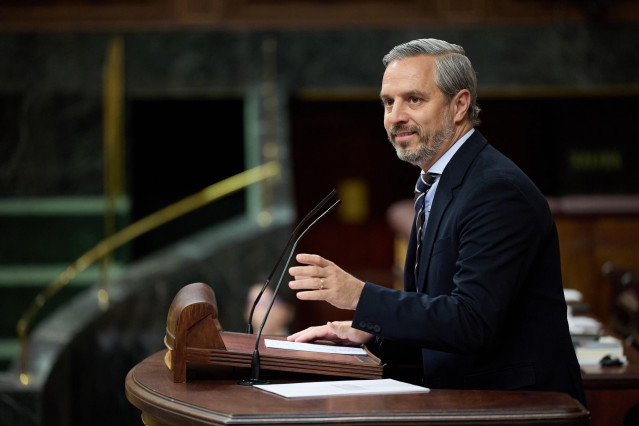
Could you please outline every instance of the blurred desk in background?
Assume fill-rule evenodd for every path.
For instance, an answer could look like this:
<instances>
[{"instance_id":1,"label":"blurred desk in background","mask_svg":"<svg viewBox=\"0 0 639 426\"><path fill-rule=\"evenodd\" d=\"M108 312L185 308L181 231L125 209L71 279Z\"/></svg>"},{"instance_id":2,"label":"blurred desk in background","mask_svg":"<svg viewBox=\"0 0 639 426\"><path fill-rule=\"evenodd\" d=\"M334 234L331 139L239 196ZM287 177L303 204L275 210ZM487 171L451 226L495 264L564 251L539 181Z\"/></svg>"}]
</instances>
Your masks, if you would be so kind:
<instances>
[{"instance_id":1,"label":"blurred desk in background","mask_svg":"<svg viewBox=\"0 0 639 426\"><path fill-rule=\"evenodd\" d=\"M630 424L639 425L639 352L636 348L624 343L624 353L628 362L624 365L618 366L603 367L599 365L582 365L581 367L587 407L591 413L591 426L606 426ZM635 423L624 423L624 419L635 419Z\"/></svg>"},{"instance_id":2,"label":"blurred desk in background","mask_svg":"<svg viewBox=\"0 0 639 426\"><path fill-rule=\"evenodd\" d=\"M589 195L580 196L548 197L549 205L557 226L561 255L562 274L564 287L578 290L584 295L584 303L588 304L592 314L601 319L607 319L610 315L611 297L612 289L609 281L602 270L603 265L611 263L622 268L637 268L639 264L639 195Z\"/></svg>"}]
</instances>

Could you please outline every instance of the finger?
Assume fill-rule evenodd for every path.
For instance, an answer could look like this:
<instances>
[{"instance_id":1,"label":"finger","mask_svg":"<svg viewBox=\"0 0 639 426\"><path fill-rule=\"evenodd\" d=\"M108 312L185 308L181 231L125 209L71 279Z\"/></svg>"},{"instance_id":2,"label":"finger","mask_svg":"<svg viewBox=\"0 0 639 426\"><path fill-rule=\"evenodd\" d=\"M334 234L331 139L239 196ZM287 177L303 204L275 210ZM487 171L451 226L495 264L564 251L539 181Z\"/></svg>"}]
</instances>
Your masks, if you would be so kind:
<instances>
[{"instance_id":1,"label":"finger","mask_svg":"<svg viewBox=\"0 0 639 426\"><path fill-rule=\"evenodd\" d=\"M301 253L296 255L296 259L298 263L310 265L315 265L320 267L324 267L328 265L328 261L320 256L312 254Z\"/></svg>"},{"instance_id":2,"label":"finger","mask_svg":"<svg viewBox=\"0 0 639 426\"><path fill-rule=\"evenodd\" d=\"M317 290L324 285L324 280L320 278L304 278L306 279L290 281L288 286L293 290Z\"/></svg>"},{"instance_id":3,"label":"finger","mask_svg":"<svg viewBox=\"0 0 639 426\"><path fill-rule=\"evenodd\" d=\"M320 339L329 337L331 334L330 330L328 326L318 326L312 327L294 334L288 337L287 340L291 341L300 342L311 342Z\"/></svg>"},{"instance_id":4,"label":"finger","mask_svg":"<svg viewBox=\"0 0 639 426\"><path fill-rule=\"evenodd\" d=\"M311 276L299 276L297 275L293 277L296 280L301 280L314 278Z\"/></svg>"},{"instance_id":5,"label":"finger","mask_svg":"<svg viewBox=\"0 0 639 426\"><path fill-rule=\"evenodd\" d=\"M309 301L325 301L328 295L328 292L324 290L320 291L321 290L314 290L310 291L303 291L296 293L296 297L300 300Z\"/></svg>"},{"instance_id":6,"label":"finger","mask_svg":"<svg viewBox=\"0 0 639 426\"><path fill-rule=\"evenodd\" d=\"M307 277L323 275L322 268L315 266L295 266L288 269L291 276L307 276Z\"/></svg>"},{"instance_id":7,"label":"finger","mask_svg":"<svg viewBox=\"0 0 639 426\"><path fill-rule=\"evenodd\" d=\"M307 328L307 329L299 331L288 336L287 339L289 341L293 341L298 337L302 335L307 332L310 328Z\"/></svg>"}]
</instances>

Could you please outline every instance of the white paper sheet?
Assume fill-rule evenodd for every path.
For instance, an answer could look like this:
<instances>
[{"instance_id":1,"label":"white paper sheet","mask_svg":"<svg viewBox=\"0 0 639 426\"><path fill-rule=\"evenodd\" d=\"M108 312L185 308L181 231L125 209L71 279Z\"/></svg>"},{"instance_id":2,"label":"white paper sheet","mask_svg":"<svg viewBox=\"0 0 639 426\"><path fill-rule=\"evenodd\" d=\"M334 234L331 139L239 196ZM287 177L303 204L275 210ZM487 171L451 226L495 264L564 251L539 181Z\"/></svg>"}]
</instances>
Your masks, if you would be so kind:
<instances>
[{"instance_id":1,"label":"white paper sheet","mask_svg":"<svg viewBox=\"0 0 639 426\"><path fill-rule=\"evenodd\" d=\"M602 324L597 320L591 317L581 316L573 316L569 315L567 319L568 320L569 330L571 335L596 335L601 332Z\"/></svg>"},{"instance_id":2,"label":"white paper sheet","mask_svg":"<svg viewBox=\"0 0 639 426\"><path fill-rule=\"evenodd\" d=\"M315 382L280 384L254 385L254 387L288 398L351 395L390 394L425 392L429 392L430 389L390 379L375 379L373 380L353 380L337 381Z\"/></svg>"},{"instance_id":3,"label":"white paper sheet","mask_svg":"<svg viewBox=\"0 0 639 426\"><path fill-rule=\"evenodd\" d=\"M265 339L264 342L267 348L272 348L292 350L337 354L358 355L367 355L366 351L360 347L352 347L342 346L326 345L292 342L281 340Z\"/></svg>"},{"instance_id":4,"label":"white paper sheet","mask_svg":"<svg viewBox=\"0 0 639 426\"><path fill-rule=\"evenodd\" d=\"M578 357L578 362L580 366L585 367L600 366L601 364L600 363L601 359L594 358ZM626 365L628 363L627 358L624 356L618 358L622 365Z\"/></svg>"}]
</instances>

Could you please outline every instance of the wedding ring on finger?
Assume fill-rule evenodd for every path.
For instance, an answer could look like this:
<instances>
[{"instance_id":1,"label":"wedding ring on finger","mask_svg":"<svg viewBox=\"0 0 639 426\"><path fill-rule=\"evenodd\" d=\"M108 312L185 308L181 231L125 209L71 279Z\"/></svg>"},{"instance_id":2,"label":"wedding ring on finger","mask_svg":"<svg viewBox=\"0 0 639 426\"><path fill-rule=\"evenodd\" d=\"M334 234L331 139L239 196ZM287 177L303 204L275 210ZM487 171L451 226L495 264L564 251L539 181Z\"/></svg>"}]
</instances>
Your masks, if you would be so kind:
<instances>
[{"instance_id":1,"label":"wedding ring on finger","mask_svg":"<svg viewBox=\"0 0 639 426\"><path fill-rule=\"evenodd\" d=\"M320 279L319 290L323 290L324 288L324 281L321 277Z\"/></svg>"}]
</instances>

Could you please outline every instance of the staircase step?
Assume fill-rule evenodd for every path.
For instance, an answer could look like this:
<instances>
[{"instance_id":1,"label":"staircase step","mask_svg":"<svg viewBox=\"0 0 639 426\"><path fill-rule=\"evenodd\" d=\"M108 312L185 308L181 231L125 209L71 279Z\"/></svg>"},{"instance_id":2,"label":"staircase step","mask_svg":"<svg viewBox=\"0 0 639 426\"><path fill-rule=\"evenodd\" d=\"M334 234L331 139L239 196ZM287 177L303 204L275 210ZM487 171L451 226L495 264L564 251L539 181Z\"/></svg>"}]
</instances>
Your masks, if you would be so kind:
<instances>
[{"instance_id":1,"label":"staircase step","mask_svg":"<svg viewBox=\"0 0 639 426\"><path fill-rule=\"evenodd\" d=\"M0 198L0 216L47 216L51 215L66 216L101 215L105 212L105 198L101 196L77 196L73 197L48 197L26 198ZM115 202L115 211L120 213L129 211L129 202L126 197L122 197Z\"/></svg>"},{"instance_id":2,"label":"staircase step","mask_svg":"<svg viewBox=\"0 0 639 426\"><path fill-rule=\"evenodd\" d=\"M56 264L52 265L31 265L27 266L5 265L0 265L0 313L0 338L15 337L17 322L29 307L38 294L60 274L69 265L63 264ZM46 303L34 320L33 326L58 307L80 292L96 283L100 280L99 265L92 265L72 280ZM121 276L124 266L118 263L113 263L108 272L108 279L115 279Z\"/></svg>"},{"instance_id":3,"label":"staircase step","mask_svg":"<svg viewBox=\"0 0 639 426\"><path fill-rule=\"evenodd\" d=\"M5 288L33 287L38 288L42 288L50 283L70 265L68 264L48 264L26 265L4 265L0 264L0 289ZM67 285L77 287L84 287L96 283L100 278L100 267L97 263L90 266L79 274ZM120 276L124 267L122 263L114 262L109 266L108 273L108 278L114 278Z\"/></svg>"},{"instance_id":4,"label":"staircase step","mask_svg":"<svg viewBox=\"0 0 639 426\"><path fill-rule=\"evenodd\" d=\"M16 359L17 359L20 353L20 344L18 338L0 338L0 371L6 370L11 363Z\"/></svg>"},{"instance_id":5,"label":"staircase step","mask_svg":"<svg viewBox=\"0 0 639 426\"><path fill-rule=\"evenodd\" d=\"M106 200L101 196L81 196L75 197L27 198L0 198L0 369L5 367L19 352L16 327L19 320L31 305L36 297L77 259L104 239ZM100 266L96 263L80 273L47 301L33 319L30 325L31 330L41 321L46 321L47 316L74 296L100 281ZM118 248L112 255L113 260L108 268L108 279L115 279L121 275L125 263L129 258L129 246ZM127 197L122 197L114 204L115 228L122 229L130 222L130 204Z\"/></svg>"},{"instance_id":6,"label":"staircase step","mask_svg":"<svg viewBox=\"0 0 639 426\"><path fill-rule=\"evenodd\" d=\"M55 198L20 198L0 199L0 258L4 264L15 263L20 264L70 262L83 254L104 239L104 223L105 201L103 197L57 197ZM123 198L115 204L116 229L120 229L128 224L130 207L127 199ZM115 259L124 260L128 257L128 249L124 247L115 252Z\"/></svg>"}]
</instances>

